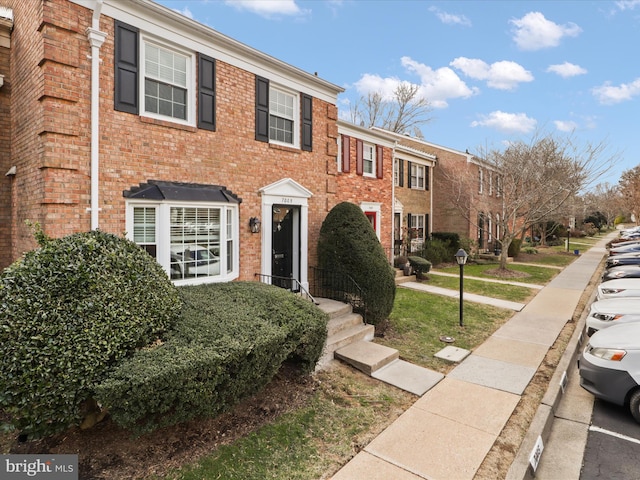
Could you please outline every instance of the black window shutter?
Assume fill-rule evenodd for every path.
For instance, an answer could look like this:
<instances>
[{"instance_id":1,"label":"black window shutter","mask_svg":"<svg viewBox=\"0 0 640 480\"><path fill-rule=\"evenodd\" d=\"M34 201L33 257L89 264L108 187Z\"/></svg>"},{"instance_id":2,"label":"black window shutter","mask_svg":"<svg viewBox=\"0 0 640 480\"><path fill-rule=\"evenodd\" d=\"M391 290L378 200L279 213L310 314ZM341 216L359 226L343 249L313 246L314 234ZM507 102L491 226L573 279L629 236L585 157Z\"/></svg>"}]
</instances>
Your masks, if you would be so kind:
<instances>
[{"instance_id":1,"label":"black window shutter","mask_svg":"<svg viewBox=\"0 0 640 480\"><path fill-rule=\"evenodd\" d=\"M215 86L215 60L200 53L198 56L198 128L213 131L216 129Z\"/></svg>"},{"instance_id":2,"label":"black window shutter","mask_svg":"<svg viewBox=\"0 0 640 480\"><path fill-rule=\"evenodd\" d=\"M409 232L412 227L411 224L411 217L412 217L410 213L408 214L407 215L407 232ZM410 235L409 238L410 240ZM409 233L408 234L409 236Z\"/></svg>"},{"instance_id":3,"label":"black window shutter","mask_svg":"<svg viewBox=\"0 0 640 480\"><path fill-rule=\"evenodd\" d=\"M307 151L312 151L312 110L313 104L311 95L302 94L302 139L301 146L302 150Z\"/></svg>"},{"instance_id":4,"label":"black window shutter","mask_svg":"<svg viewBox=\"0 0 640 480\"><path fill-rule=\"evenodd\" d=\"M376 145L376 177L379 179L383 178L383 147L380 145Z\"/></svg>"},{"instance_id":5,"label":"black window shutter","mask_svg":"<svg viewBox=\"0 0 640 480\"><path fill-rule=\"evenodd\" d=\"M425 166L425 190L429 190L430 188L429 175L430 177L430 168L427 166Z\"/></svg>"},{"instance_id":6,"label":"black window shutter","mask_svg":"<svg viewBox=\"0 0 640 480\"><path fill-rule=\"evenodd\" d=\"M429 215L428 211L425 215L424 225L425 239L426 239L430 238L429 223Z\"/></svg>"},{"instance_id":7,"label":"black window shutter","mask_svg":"<svg viewBox=\"0 0 640 480\"><path fill-rule=\"evenodd\" d=\"M255 140L263 142L269 142L269 80L258 76L256 76L256 96L255 105L256 123Z\"/></svg>"},{"instance_id":8,"label":"black window shutter","mask_svg":"<svg viewBox=\"0 0 640 480\"><path fill-rule=\"evenodd\" d=\"M356 174L359 175L363 175L363 143L361 139L356 139Z\"/></svg>"},{"instance_id":9,"label":"black window shutter","mask_svg":"<svg viewBox=\"0 0 640 480\"><path fill-rule=\"evenodd\" d=\"M412 163L409 161L407 161L407 188L412 188L411 179L411 167Z\"/></svg>"},{"instance_id":10,"label":"black window shutter","mask_svg":"<svg viewBox=\"0 0 640 480\"><path fill-rule=\"evenodd\" d=\"M402 187L404 186L404 160L400 159L398 159L399 163L398 180L399 186Z\"/></svg>"},{"instance_id":11,"label":"black window shutter","mask_svg":"<svg viewBox=\"0 0 640 480\"><path fill-rule=\"evenodd\" d=\"M114 96L114 106L115 110L129 113L138 114L139 110L138 79L139 51L139 29L115 20L115 60L114 85L115 89Z\"/></svg>"}]
</instances>

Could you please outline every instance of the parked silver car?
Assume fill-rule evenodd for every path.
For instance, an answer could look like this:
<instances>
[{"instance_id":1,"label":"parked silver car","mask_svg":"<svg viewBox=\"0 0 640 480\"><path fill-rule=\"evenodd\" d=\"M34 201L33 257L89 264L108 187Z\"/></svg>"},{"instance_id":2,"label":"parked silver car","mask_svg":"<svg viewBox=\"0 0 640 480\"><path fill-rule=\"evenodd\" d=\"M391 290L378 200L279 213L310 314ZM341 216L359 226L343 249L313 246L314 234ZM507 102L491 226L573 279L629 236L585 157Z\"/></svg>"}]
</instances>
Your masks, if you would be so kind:
<instances>
[{"instance_id":1,"label":"parked silver car","mask_svg":"<svg viewBox=\"0 0 640 480\"><path fill-rule=\"evenodd\" d=\"M640 322L617 325L597 332L589 339L588 344L579 357L578 363L581 386L598 398L622 406L627 406L636 422L640 423Z\"/></svg>"}]
</instances>

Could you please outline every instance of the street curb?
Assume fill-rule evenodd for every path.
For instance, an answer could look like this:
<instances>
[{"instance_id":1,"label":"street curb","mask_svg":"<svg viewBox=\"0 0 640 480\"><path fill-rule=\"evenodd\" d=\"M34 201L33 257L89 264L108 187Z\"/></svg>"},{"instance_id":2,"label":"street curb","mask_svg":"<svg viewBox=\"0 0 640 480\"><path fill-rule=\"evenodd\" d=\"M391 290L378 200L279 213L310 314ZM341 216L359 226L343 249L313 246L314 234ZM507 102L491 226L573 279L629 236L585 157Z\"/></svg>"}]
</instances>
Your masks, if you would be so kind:
<instances>
[{"instance_id":1,"label":"street curb","mask_svg":"<svg viewBox=\"0 0 640 480\"><path fill-rule=\"evenodd\" d=\"M535 474L529 461L539 437L542 439L543 445L547 442L555 416L556 411L563 395L563 388L561 384L564 376L572 363L576 361L585 337L585 323L590 309L585 307L570 340L557 366L544 396L540 404L510 468L505 478L507 480L534 480ZM595 287L589 298L587 305L591 304L596 295Z\"/></svg>"}]
</instances>

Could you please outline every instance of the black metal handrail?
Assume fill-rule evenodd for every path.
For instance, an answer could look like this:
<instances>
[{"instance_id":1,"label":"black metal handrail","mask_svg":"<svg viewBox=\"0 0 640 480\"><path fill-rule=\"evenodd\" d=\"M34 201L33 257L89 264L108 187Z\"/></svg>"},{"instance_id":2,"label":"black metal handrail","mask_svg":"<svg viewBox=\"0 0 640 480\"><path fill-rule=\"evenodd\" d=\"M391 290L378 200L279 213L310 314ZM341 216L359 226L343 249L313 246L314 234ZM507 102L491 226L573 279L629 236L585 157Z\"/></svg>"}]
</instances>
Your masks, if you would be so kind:
<instances>
[{"instance_id":1,"label":"black metal handrail","mask_svg":"<svg viewBox=\"0 0 640 480\"><path fill-rule=\"evenodd\" d=\"M366 324L366 305L362 288L357 283L350 275L322 269L315 267L310 267L309 289L313 296L321 298L326 298L350 304L354 312L359 313L363 318Z\"/></svg>"},{"instance_id":2,"label":"black metal handrail","mask_svg":"<svg viewBox=\"0 0 640 480\"><path fill-rule=\"evenodd\" d=\"M318 303L312 295L302 286L298 280L292 277L277 276L255 273L254 276L258 277L260 282L265 283L284 288L305 298L317 305Z\"/></svg>"}]
</instances>

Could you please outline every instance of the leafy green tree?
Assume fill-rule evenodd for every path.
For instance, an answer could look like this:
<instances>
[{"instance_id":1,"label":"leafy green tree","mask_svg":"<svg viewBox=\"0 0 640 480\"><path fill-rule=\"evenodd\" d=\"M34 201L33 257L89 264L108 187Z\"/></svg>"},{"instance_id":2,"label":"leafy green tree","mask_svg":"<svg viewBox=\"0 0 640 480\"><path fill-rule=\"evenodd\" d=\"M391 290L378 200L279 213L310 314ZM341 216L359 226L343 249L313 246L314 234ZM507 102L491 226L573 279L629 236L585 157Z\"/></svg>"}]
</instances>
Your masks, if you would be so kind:
<instances>
[{"instance_id":1,"label":"leafy green tree","mask_svg":"<svg viewBox=\"0 0 640 480\"><path fill-rule=\"evenodd\" d=\"M329 212L322 225L317 248L319 267L338 275L350 275L362 289L367 309L366 314L367 322L377 325L386 321L393 307L396 289L394 272L386 257L383 249L370 223L360 208L352 203L344 202L337 205Z\"/></svg>"}]
</instances>

